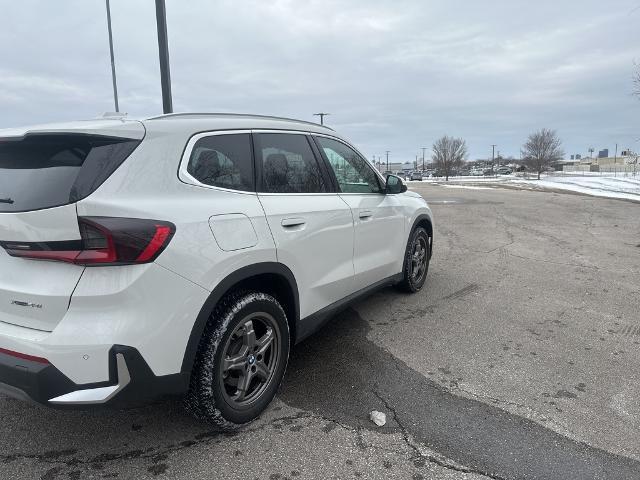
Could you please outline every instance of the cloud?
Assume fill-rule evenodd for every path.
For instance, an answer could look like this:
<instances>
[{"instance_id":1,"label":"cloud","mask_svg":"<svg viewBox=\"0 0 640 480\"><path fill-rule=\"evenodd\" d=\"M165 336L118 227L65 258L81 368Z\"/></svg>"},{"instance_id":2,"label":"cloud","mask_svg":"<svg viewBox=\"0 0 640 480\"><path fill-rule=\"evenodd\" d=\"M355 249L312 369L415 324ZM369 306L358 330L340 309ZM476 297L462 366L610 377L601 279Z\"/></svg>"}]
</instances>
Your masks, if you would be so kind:
<instances>
[{"instance_id":1,"label":"cloud","mask_svg":"<svg viewBox=\"0 0 640 480\"><path fill-rule=\"evenodd\" d=\"M613 148L615 142L637 149L639 102L631 97L633 61L640 58L640 31L636 28L640 15L635 0L604 2L594 1L491 2L398 0L302 1L219 0L215 2L167 0L172 83L175 110L252 112L312 119L313 112L329 111L328 123L354 141L369 158L390 149L392 159L411 160L442 133L467 138L472 158L488 156L491 143L498 143L501 153L516 155L528 132L543 127L558 129L567 153L583 153L589 146ZM113 109L104 3L80 1L54 2L34 0L3 5L5 25L0 34L0 127L90 117ZM136 117L157 114L161 109L154 3L111 0L115 53L121 109Z\"/></svg>"}]
</instances>

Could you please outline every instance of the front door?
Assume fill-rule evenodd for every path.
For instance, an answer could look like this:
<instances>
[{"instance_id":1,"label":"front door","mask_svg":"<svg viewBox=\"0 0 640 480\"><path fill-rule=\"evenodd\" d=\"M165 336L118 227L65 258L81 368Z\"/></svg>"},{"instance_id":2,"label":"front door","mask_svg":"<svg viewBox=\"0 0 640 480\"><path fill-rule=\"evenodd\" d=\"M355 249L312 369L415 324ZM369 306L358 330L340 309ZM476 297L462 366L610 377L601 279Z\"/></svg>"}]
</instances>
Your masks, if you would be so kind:
<instances>
[{"instance_id":1,"label":"front door","mask_svg":"<svg viewBox=\"0 0 640 480\"><path fill-rule=\"evenodd\" d=\"M354 218L354 255L355 289L359 290L401 272L406 244L404 228L405 228L403 209L397 196L385 194L380 179L371 166L352 148L334 138L315 136L317 143L324 155L335 175L342 199L351 207Z\"/></svg>"}]
</instances>

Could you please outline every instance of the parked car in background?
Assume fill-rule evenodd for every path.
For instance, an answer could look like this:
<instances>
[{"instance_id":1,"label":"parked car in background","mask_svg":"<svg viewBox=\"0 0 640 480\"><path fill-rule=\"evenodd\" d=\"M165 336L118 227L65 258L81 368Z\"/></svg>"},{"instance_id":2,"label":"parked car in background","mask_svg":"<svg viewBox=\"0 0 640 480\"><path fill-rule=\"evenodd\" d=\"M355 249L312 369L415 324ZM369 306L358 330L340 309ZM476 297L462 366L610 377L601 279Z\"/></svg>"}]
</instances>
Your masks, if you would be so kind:
<instances>
[{"instance_id":1,"label":"parked car in background","mask_svg":"<svg viewBox=\"0 0 640 480\"><path fill-rule=\"evenodd\" d=\"M418 181L422 181L423 177L423 172L421 171L415 171L410 174L410 178L409 179L413 181L417 180Z\"/></svg>"},{"instance_id":2,"label":"parked car in background","mask_svg":"<svg viewBox=\"0 0 640 480\"><path fill-rule=\"evenodd\" d=\"M0 393L50 406L77 407L145 402L168 395L186 397L186 406L198 417L222 429L233 429L256 418L273 399L284 375L291 347L318 329L336 312L355 299L393 283L409 292L418 292L424 285L432 252L433 227L431 211L422 196L408 191L400 178L390 174L385 180L356 149L330 128L307 122L273 117L226 114L170 114L138 121L116 118L0 130Z\"/></svg>"},{"instance_id":3,"label":"parked car in background","mask_svg":"<svg viewBox=\"0 0 640 480\"><path fill-rule=\"evenodd\" d=\"M513 173L513 170L509 167L505 166L501 166L496 169L496 173L500 175L509 175Z\"/></svg>"},{"instance_id":4,"label":"parked car in background","mask_svg":"<svg viewBox=\"0 0 640 480\"><path fill-rule=\"evenodd\" d=\"M383 172L383 176L386 178L387 176L395 174L392 172L394 171L391 171L387 170Z\"/></svg>"}]
</instances>

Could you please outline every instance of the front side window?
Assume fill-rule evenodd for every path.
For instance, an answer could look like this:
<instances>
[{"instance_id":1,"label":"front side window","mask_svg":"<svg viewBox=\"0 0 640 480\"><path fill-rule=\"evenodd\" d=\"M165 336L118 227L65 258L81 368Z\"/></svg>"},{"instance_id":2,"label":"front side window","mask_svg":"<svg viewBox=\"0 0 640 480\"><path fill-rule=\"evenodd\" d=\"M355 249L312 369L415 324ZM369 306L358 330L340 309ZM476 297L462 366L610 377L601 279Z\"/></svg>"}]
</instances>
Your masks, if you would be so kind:
<instances>
[{"instance_id":1,"label":"front side window","mask_svg":"<svg viewBox=\"0 0 640 480\"><path fill-rule=\"evenodd\" d=\"M258 147L258 160L262 166L262 177L263 191L269 193L318 193L327 191L327 185L320 169L320 165L316 159L306 136L302 134L261 133L256 135L256 140Z\"/></svg>"},{"instance_id":2,"label":"front side window","mask_svg":"<svg viewBox=\"0 0 640 480\"><path fill-rule=\"evenodd\" d=\"M201 183L212 186L243 191L252 191L254 187L253 158L251 148L251 134L234 134L212 135L198 139L192 149L187 168L188 173Z\"/></svg>"},{"instance_id":3,"label":"front side window","mask_svg":"<svg viewBox=\"0 0 640 480\"><path fill-rule=\"evenodd\" d=\"M352 149L346 145L335 140L325 137L315 137L320 147L326 156L336 176L341 192L346 193L381 193L382 189L378 177L368 163Z\"/></svg>"}]
</instances>

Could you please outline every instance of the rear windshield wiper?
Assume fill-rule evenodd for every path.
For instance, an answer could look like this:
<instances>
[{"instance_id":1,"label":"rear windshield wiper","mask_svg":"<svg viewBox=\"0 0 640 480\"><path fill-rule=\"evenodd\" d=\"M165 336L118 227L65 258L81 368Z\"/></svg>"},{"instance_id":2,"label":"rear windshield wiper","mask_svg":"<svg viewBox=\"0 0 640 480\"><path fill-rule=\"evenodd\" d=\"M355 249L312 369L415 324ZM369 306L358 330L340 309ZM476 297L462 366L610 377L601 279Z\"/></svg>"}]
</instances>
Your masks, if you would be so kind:
<instances>
[{"instance_id":1,"label":"rear windshield wiper","mask_svg":"<svg viewBox=\"0 0 640 480\"><path fill-rule=\"evenodd\" d=\"M14 200L10 198L0 198L0 203L14 204Z\"/></svg>"}]
</instances>

